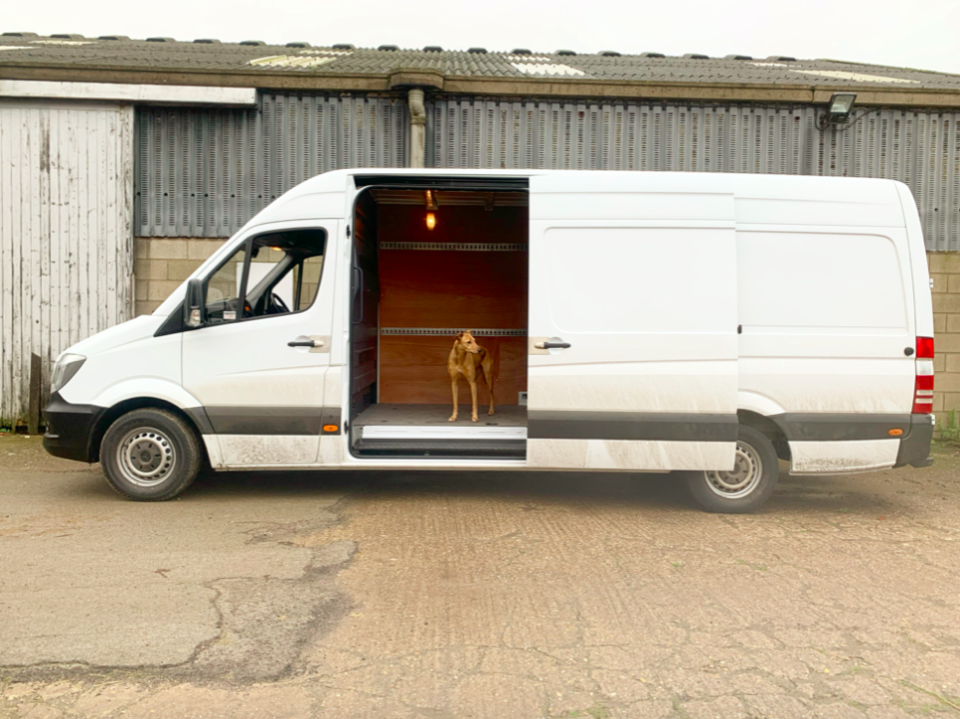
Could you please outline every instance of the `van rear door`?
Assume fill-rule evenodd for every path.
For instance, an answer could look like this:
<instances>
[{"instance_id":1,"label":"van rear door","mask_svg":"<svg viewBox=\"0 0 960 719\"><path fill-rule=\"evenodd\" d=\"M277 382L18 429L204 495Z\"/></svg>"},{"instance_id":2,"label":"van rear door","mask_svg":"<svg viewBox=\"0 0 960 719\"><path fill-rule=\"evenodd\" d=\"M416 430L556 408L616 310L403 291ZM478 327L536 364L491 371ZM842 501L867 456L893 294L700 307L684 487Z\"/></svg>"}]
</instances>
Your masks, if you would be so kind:
<instances>
[{"instance_id":1,"label":"van rear door","mask_svg":"<svg viewBox=\"0 0 960 719\"><path fill-rule=\"evenodd\" d=\"M734 195L714 177L665 173L594 173L567 172L530 178L530 264L527 463L529 467L647 470L732 470L737 432L737 278Z\"/></svg>"}]
</instances>

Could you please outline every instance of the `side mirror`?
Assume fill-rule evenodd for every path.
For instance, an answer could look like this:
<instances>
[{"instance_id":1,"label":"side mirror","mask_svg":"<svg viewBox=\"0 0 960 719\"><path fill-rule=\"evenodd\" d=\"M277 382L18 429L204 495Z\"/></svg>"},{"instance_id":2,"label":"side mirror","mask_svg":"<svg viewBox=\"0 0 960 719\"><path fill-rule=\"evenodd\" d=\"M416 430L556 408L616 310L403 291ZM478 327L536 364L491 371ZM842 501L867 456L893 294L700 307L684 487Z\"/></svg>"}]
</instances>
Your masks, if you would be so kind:
<instances>
[{"instance_id":1,"label":"side mirror","mask_svg":"<svg viewBox=\"0 0 960 719\"><path fill-rule=\"evenodd\" d=\"M203 283L198 279L192 279L188 281L186 291L184 302L184 325L188 327L194 328L202 326L205 322L205 309L203 293Z\"/></svg>"}]
</instances>

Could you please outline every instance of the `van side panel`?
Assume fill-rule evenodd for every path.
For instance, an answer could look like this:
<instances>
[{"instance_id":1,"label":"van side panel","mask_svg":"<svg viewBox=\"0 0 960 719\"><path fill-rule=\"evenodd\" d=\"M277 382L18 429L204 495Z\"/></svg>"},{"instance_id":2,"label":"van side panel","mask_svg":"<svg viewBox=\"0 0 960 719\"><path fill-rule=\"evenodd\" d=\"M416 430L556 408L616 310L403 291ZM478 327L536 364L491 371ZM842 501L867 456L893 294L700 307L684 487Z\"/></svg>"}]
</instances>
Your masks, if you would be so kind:
<instances>
[{"instance_id":1,"label":"van side panel","mask_svg":"<svg viewBox=\"0 0 960 719\"><path fill-rule=\"evenodd\" d=\"M528 466L543 468L573 469L669 471L677 469L698 470L708 470L731 466L730 452L726 442L671 441L667 440L630 441L618 440L575 440L531 439L528 443Z\"/></svg>"},{"instance_id":2,"label":"van side panel","mask_svg":"<svg viewBox=\"0 0 960 719\"><path fill-rule=\"evenodd\" d=\"M910 412L915 371L904 350L914 345L912 293L907 292L910 270L903 231L858 228L856 233L748 230L738 232L738 251L741 389L770 397L787 412L878 413Z\"/></svg>"},{"instance_id":3,"label":"van side panel","mask_svg":"<svg viewBox=\"0 0 960 719\"><path fill-rule=\"evenodd\" d=\"M795 188L762 186L743 178L737 200L738 308L742 332L740 339L740 393L780 410L770 417L778 422L803 414L801 433L821 441L797 441L788 434L794 473L860 471L894 466L900 441L875 438L888 417L909 418L913 399L915 364L911 356L916 336L914 282L911 254L896 185L889 182L845 183L798 183ZM862 425L861 439L842 439L823 427L842 418L844 425Z\"/></svg>"},{"instance_id":4,"label":"van side panel","mask_svg":"<svg viewBox=\"0 0 960 719\"><path fill-rule=\"evenodd\" d=\"M790 443L792 461L791 466L791 474L817 474L822 473L837 474L877 470L890 468L895 464L900 447L900 439L821 442L796 441Z\"/></svg>"},{"instance_id":5,"label":"van side panel","mask_svg":"<svg viewBox=\"0 0 960 719\"><path fill-rule=\"evenodd\" d=\"M527 465L533 467L654 470L732 469L737 429L736 241L732 194L717 189L716 179L672 175L560 173L531 179L528 419ZM535 345L545 341L569 344L567 348L538 350Z\"/></svg>"}]
</instances>

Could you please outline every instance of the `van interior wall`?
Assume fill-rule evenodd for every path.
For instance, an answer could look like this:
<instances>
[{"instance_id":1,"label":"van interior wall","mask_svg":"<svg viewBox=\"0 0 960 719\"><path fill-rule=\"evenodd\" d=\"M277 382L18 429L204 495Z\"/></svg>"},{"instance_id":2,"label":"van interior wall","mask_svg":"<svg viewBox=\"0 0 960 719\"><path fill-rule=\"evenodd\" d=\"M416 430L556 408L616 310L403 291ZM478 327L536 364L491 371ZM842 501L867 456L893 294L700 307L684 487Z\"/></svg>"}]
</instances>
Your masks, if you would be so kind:
<instances>
[{"instance_id":1,"label":"van interior wall","mask_svg":"<svg viewBox=\"0 0 960 719\"><path fill-rule=\"evenodd\" d=\"M380 247L380 328L435 328L527 330L528 251L463 251L388 249ZM425 220L426 211L422 205L380 205L378 216L379 242L473 243L522 244L528 243L528 207L442 205L434 213L438 221L434 230L428 230ZM455 335L439 336L381 335L379 352L380 370L378 387L380 403L415 404L450 404L451 394L447 363ZM481 336L476 341L493 355L497 405L517 405L519 392L527 390L527 341L525 336ZM470 403L469 384L459 382L459 403ZM487 389L482 383L478 394L481 405L488 403Z\"/></svg>"},{"instance_id":2,"label":"van interior wall","mask_svg":"<svg viewBox=\"0 0 960 719\"><path fill-rule=\"evenodd\" d=\"M354 240L354 266L359 267L362 273L362 281L357 285L361 278L355 272L351 273L352 290L351 365L351 416L354 416L376 401L377 381L378 323L379 282L377 243L378 208L370 193L362 193L356 205L353 230Z\"/></svg>"}]
</instances>

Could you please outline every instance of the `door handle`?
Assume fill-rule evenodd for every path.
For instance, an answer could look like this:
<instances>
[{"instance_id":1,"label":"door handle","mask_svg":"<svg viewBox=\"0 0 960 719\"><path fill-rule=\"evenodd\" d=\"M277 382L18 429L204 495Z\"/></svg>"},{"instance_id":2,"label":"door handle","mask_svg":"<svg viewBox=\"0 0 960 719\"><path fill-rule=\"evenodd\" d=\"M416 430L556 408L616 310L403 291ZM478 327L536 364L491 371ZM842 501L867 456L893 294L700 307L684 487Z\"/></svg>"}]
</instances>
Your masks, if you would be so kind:
<instances>
[{"instance_id":1,"label":"door handle","mask_svg":"<svg viewBox=\"0 0 960 719\"><path fill-rule=\"evenodd\" d=\"M324 345L323 341L316 340L305 340L301 341L291 341L286 344L290 347L308 347L312 348L321 347Z\"/></svg>"},{"instance_id":2,"label":"door handle","mask_svg":"<svg viewBox=\"0 0 960 719\"><path fill-rule=\"evenodd\" d=\"M571 347L571 343L561 342L548 342L543 342L537 343L533 346L538 349L566 349Z\"/></svg>"}]
</instances>

